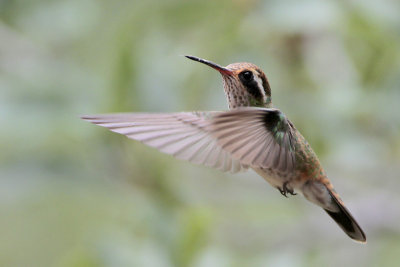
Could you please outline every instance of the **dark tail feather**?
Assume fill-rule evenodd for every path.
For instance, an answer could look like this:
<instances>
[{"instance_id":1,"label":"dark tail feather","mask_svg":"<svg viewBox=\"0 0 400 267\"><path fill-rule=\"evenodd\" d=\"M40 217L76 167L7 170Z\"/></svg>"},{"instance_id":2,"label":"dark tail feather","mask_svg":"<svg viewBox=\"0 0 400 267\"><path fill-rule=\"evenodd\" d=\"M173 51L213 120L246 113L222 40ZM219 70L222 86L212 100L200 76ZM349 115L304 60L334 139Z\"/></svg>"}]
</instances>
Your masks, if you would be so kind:
<instances>
[{"instance_id":1,"label":"dark tail feather","mask_svg":"<svg viewBox=\"0 0 400 267\"><path fill-rule=\"evenodd\" d=\"M330 216L341 228L348 236L354 240L362 243L366 243L366 235L356 221L352 216L348 210L344 207L332 193L330 193L332 198L335 202L339 209L339 210L335 212L324 209Z\"/></svg>"}]
</instances>

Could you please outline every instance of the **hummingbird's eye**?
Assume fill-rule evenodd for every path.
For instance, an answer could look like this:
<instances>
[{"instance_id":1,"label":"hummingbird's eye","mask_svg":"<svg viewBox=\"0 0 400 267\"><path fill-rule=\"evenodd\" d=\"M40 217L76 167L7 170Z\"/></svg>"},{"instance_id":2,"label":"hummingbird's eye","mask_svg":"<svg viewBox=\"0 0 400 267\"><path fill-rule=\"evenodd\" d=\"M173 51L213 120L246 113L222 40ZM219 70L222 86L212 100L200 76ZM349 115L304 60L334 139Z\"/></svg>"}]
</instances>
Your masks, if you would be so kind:
<instances>
[{"instance_id":1,"label":"hummingbird's eye","mask_svg":"<svg viewBox=\"0 0 400 267\"><path fill-rule=\"evenodd\" d=\"M250 71L244 71L239 74L242 81L247 82L251 81L253 78L253 73Z\"/></svg>"}]
</instances>

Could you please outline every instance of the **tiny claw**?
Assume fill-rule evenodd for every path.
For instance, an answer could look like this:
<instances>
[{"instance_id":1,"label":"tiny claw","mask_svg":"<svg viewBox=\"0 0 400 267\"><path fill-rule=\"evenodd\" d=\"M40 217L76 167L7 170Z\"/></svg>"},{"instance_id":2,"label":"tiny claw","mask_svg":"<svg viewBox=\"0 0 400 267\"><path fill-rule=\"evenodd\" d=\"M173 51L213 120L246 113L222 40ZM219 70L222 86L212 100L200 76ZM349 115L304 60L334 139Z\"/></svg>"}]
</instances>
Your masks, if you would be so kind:
<instances>
[{"instance_id":1,"label":"tiny claw","mask_svg":"<svg viewBox=\"0 0 400 267\"><path fill-rule=\"evenodd\" d=\"M287 190L286 192L285 190L278 187L277 188L281 194L287 198L288 198L287 194Z\"/></svg>"},{"instance_id":2,"label":"tiny claw","mask_svg":"<svg viewBox=\"0 0 400 267\"><path fill-rule=\"evenodd\" d=\"M287 198L288 197L287 194L289 193L291 195L297 195L297 193L295 193L293 189L289 189L287 186L289 182L287 182L287 181L283 183L282 189L278 187L277 188L281 194Z\"/></svg>"}]
</instances>

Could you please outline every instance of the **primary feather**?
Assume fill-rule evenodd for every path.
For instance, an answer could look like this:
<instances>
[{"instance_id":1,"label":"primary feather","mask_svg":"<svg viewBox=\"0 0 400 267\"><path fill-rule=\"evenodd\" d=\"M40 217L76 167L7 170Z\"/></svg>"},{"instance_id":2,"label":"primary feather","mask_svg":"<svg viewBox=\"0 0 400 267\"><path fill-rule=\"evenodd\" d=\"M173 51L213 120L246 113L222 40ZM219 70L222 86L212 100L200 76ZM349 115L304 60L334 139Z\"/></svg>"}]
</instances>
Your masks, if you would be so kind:
<instances>
[{"instance_id":1,"label":"primary feather","mask_svg":"<svg viewBox=\"0 0 400 267\"><path fill-rule=\"evenodd\" d=\"M140 141L159 150L164 153L172 155L176 158L189 161L196 164L200 164L218 169L224 171L237 172L247 170L248 166L233 158L230 154L217 144L217 140L209 134L206 128L209 124L209 120L214 112L184 112L167 114L153 113L133 113L83 116L83 119L116 132L127 136L128 138Z\"/></svg>"}]
</instances>

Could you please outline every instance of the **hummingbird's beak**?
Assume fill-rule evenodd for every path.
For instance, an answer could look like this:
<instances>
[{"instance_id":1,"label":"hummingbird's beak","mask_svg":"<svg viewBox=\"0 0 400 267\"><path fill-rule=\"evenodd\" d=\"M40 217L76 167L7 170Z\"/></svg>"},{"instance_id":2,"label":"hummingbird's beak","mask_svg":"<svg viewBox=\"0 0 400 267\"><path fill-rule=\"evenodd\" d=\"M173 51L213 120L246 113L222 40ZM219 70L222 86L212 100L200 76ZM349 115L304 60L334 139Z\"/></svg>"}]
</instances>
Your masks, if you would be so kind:
<instances>
[{"instance_id":1,"label":"hummingbird's beak","mask_svg":"<svg viewBox=\"0 0 400 267\"><path fill-rule=\"evenodd\" d=\"M187 55L184 56L190 59L207 65L215 69L221 73L223 75L232 75L232 71L229 69L221 66L217 64L210 61L193 56Z\"/></svg>"}]
</instances>

